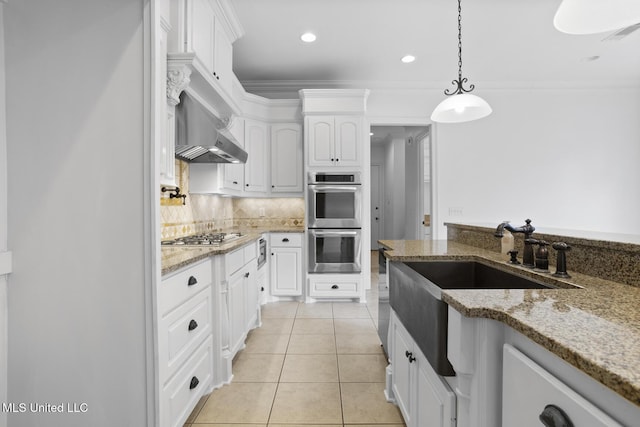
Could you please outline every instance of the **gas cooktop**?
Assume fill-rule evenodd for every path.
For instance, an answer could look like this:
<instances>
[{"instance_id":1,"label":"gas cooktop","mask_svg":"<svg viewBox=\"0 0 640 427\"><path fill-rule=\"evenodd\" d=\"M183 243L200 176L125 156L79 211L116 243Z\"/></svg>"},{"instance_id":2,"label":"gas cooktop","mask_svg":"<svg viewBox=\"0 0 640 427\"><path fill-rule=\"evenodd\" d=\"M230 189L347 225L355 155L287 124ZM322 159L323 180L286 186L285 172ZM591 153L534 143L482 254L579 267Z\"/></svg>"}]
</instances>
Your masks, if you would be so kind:
<instances>
[{"instance_id":1,"label":"gas cooktop","mask_svg":"<svg viewBox=\"0 0 640 427\"><path fill-rule=\"evenodd\" d=\"M162 241L161 244L165 246L215 246L232 241L242 236L242 233L206 233L202 234L198 234L189 236L181 237L174 239Z\"/></svg>"}]
</instances>

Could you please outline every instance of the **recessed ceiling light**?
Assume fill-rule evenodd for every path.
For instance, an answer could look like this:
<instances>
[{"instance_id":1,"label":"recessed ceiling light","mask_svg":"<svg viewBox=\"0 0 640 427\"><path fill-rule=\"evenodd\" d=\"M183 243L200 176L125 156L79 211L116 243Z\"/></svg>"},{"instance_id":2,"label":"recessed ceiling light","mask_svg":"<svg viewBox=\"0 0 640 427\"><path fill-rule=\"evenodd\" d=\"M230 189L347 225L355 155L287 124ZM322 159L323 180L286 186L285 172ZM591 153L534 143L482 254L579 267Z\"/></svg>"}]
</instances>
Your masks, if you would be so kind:
<instances>
[{"instance_id":1,"label":"recessed ceiling light","mask_svg":"<svg viewBox=\"0 0 640 427\"><path fill-rule=\"evenodd\" d=\"M300 37L302 41L309 43L314 42L316 39L316 35L312 33L309 32L302 34L301 37Z\"/></svg>"},{"instance_id":2,"label":"recessed ceiling light","mask_svg":"<svg viewBox=\"0 0 640 427\"><path fill-rule=\"evenodd\" d=\"M407 55L400 59L404 63L410 63L415 61L415 56L411 55Z\"/></svg>"}]
</instances>

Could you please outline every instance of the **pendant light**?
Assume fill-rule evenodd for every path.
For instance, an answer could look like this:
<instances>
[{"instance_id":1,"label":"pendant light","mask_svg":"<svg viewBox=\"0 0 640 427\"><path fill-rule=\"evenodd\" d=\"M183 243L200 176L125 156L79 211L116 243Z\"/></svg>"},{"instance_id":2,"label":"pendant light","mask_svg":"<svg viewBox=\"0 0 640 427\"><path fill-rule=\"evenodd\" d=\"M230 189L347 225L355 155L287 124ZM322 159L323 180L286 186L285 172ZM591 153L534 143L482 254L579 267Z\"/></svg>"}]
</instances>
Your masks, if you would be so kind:
<instances>
[{"instance_id":1,"label":"pendant light","mask_svg":"<svg viewBox=\"0 0 640 427\"><path fill-rule=\"evenodd\" d=\"M554 17L554 25L559 31L570 34L593 34L617 30L635 24L640 23L640 0L563 0L558 9Z\"/></svg>"},{"instance_id":2,"label":"pendant light","mask_svg":"<svg viewBox=\"0 0 640 427\"><path fill-rule=\"evenodd\" d=\"M444 93L449 97L442 101L433 111L431 118L434 122L451 123L467 122L488 116L493 111L488 103L483 99L475 95L469 94L475 87L473 84L469 85L469 89L465 89L463 85L469 80L462 77L462 51L461 0L458 0L458 79L451 82L457 87L453 90L445 89Z\"/></svg>"}]
</instances>

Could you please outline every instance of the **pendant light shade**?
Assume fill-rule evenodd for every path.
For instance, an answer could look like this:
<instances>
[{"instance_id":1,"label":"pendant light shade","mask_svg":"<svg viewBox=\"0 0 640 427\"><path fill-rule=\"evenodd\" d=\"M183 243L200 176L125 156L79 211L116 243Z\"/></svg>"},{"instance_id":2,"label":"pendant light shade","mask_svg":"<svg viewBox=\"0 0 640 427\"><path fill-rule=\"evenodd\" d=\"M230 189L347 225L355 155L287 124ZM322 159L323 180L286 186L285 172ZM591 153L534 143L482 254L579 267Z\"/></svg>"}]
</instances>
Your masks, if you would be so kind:
<instances>
[{"instance_id":1,"label":"pendant light shade","mask_svg":"<svg viewBox=\"0 0 640 427\"><path fill-rule=\"evenodd\" d=\"M448 123L457 123L476 120L487 116L491 114L492 110L488 103L483 99L475 95L467 93L463 93L453 95L445 99L436 107L431 116L431 120L435 122Z\"/></svg>"},{"instance_id":2,"label":"pendant light shade","mask_svg":"<svg viewBox=\"0 0 640 427\"><path fill-rule=\"evenodd\" d=\"M487 116L493 111L487 102L478 96L469 94L475 87L472 83L467 90L464 86L467 82L467 78L462 78L462 33L461 0L458 0L458 79L451 82L455 85L454 90L445 89L444 93L449 97L444 100L436 107L431 116L431 120L435 122L450 123L458 123L476 120Z\"/></svg>"},{"instance_id":3,"label":"pendant light shade","mask_svg":"<svg viewBox=\"0 0 640 427\"><path fill-rule=\"evenodd\" d=\"M554 25L559 31L570 34L593 34L617 30L635 24L640 23L640 0L563 0L556 13L554 19Z\"/></svg>"}]
</instances>

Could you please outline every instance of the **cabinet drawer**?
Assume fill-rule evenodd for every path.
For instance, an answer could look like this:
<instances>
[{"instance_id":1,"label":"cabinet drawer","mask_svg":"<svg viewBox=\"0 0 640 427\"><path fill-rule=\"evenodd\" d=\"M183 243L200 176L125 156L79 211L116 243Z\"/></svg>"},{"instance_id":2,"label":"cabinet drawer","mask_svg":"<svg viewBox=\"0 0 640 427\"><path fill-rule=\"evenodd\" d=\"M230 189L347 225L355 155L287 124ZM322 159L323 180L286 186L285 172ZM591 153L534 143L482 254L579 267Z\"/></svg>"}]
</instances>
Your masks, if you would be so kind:
<instances>
[{"instance_id":1,"label":"cabinet drawer","mask_svg":"<svg viewBox=\"0 0 640 427\"><path fill-rule=\"evenodd\" d=\"M302 247L302 233L270 233L270 242L272 247Z\"/></svg>"},{"instance_id":2,"label":"cabinet drawer","mask_svg":"<svg viewBox=\"0 0 640 427\"><path fill-rule=\"evenodd\" d=\"M212 277L212 264L209 258L207 260L194 266L189 267L163 279L160 284L158 309L160 315L164 315L171 310L180 305L207 286L211 285Z\"/></svg>"},{"instance_id":3,"label":"cabinet drawer","mask_svg":"<svg viewBox=\"0 0 640 427\"><path fill-rule=\"evenodd\" d=\"M211 310L212 306L211 295L211 288L209 287L202 292L198 294L184 304L161 319L159 327L159 338L158 342L159 352L160 380L163 382L172 376L176 371L211 332Z\"/></svg>"},{"instance_id":4,"label":"cabinet drawer","mask_svg":"<svg viewBox=\"0 0 640 427\"><path fill-rule=\"evenodd\" d=\"M212 340L210 337L184 365L178 372L168 385L163 389L160 409L161 413L161 425L176 427L182 427L199 400L209 387L212 377Z\"/></svg>"},{"instance_id":5,"label":"cabinet drawer","mask_svg":"<svg viewBox=\"0 0 640 427\"><path fill-rule=\"evenodd\" d=\"M547 405L553 405L562 410L575 426L604 427L623 427L572 389L513 347L507 344L504 348L503 355L503 403L502 413L504 426L536 427L541 424L539 417Z\"/></svg>"},{"instance_id":6,"label":"cabinet drawer","mask_svg":"<svg viewBox=\"0 0 640 427\"><path fill-rule=\"evenodd\" d=\"M245 255L244 248L239 248L225 255L225 263L226 275L230 276L244 266L245 262Z\"/></svg>"},{"instance_id":7,"label":"cabinet drawer","mask_svg":"<svg viewBox=\"0 0 640 427\"><path fill-rule=\"evenodd\" d=\"M310 296L323 297L334 297L338 298L345 297L358 297L358 281L314 281L311 282L310 291Z\"/></svg>"},{"instance_id":8,"label":"cabinet drawer","mask_svg":"<svg viewBox=\"0 0 640 427\"><path fill-rule=\"evenodd\" d=\"M257 250L256 247L257 244L254 242L248 245L247 245L243 248L244 252L244 260L245 264L246 264L255 259Z\"/></svg>"}]
</instances>

